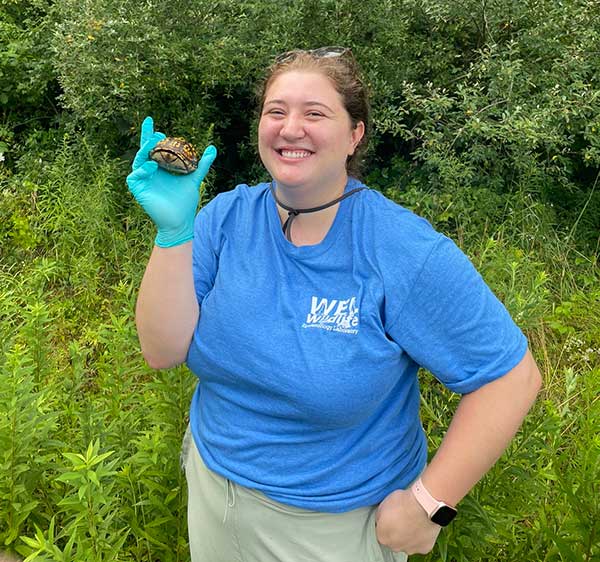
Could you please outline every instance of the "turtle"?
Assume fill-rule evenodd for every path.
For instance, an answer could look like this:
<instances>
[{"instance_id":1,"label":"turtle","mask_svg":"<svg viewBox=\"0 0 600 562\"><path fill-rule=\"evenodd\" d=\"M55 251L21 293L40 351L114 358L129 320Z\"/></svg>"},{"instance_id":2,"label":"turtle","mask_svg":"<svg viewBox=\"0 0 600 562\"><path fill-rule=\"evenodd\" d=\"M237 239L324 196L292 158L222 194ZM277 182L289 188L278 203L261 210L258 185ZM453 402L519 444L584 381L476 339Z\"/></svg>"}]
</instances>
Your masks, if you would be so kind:
<instances>
[{"instance_id":1,"label":"turtle","mask_svg":"<svg viewBox=\"0 0 600 562\"><path fill-rule=\"evenodd\" d=\"M179 137L167 137L156 144L149 154L149 158L157 162L159 166L171 173L178 174L189 174L196 170L198 166L198 156L197 152L192 144L183 138Z\"/></svg>"}]
</instances>

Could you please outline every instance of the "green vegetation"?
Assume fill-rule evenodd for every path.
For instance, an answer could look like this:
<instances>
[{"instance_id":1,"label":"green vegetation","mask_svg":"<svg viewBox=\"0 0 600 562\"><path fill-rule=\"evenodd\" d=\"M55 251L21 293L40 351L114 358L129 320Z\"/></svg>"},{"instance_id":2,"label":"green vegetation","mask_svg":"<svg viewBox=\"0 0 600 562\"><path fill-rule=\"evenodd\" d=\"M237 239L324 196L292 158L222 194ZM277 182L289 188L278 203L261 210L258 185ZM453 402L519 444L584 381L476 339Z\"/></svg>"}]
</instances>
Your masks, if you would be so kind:
<instances>
[{"instance_id":1,"label":"green vegetation","mask_svg":"<svg viewBox=\"0 0 600 562\"><path fill-rule=\"evenodd\" d=\"M186 136L202 147L211 138L220 151L205 196L264 177L254 150L253 88L262 69L276 53L292 48L342 44L352 46L373 92L373 140L365 169L367 183L422 215L459 242L525 332L544 375L544 392L502 460L463 502L460 517L441 536L434 553L418 560L471 561L593 562L600 559L600 277L598 266L600 217L600 8L594 0L456 1L295 0L239 0L158 2L45 0L0 0L0 548L34 561L188 561L184 481L178 458L194 377L184 368L154 373L142 362L132 318L136 292L154 238L151 224L127 192L125 182L142 118L151 113L160 129ZM435 449L458 398L424 373L423 421Z\"/></svg>"}]
</instances>

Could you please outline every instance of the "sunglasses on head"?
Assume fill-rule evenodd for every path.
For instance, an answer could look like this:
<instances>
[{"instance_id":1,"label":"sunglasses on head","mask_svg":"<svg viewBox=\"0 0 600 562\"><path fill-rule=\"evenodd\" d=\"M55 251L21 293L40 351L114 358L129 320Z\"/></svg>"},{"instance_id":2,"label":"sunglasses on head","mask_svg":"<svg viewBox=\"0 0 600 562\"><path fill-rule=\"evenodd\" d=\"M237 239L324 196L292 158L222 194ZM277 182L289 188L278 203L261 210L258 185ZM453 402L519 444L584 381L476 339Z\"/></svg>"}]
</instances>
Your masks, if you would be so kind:
<instances>
[{"instance_id":1,"label":"sunglasses on head","mask_svg":"<svg viewBox=\"0 0 600 562\"><path fill-rule=\"evenodd\" d=\"M287 62L294 59L299 55L305 53L310 55L315 58L333 58L342 56L351 52L350 48L337 46L318 47L317 49L307 50L298 49L285 52L279 55L275 59L275 63L280 63Z\"/></svg>"}]
</instances>

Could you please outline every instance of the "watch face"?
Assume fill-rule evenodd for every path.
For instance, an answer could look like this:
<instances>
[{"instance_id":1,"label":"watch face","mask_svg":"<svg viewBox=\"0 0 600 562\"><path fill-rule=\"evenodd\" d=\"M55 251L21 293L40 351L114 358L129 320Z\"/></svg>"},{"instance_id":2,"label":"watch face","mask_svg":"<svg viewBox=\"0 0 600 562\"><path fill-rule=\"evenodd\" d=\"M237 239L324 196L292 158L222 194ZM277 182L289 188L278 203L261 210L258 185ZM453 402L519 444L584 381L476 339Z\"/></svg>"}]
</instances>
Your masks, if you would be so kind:
<instances>
[{"instance_id":1,"label":"watch face","mask_svg":"<svg viewBox=\"0 0 600 562\"><path fill-rule=\"evenodd\" d=\"M457 514L457 510L449 506L442 506L433 513L431 517L431 521L441 526L447 526L454 518Z\"/></svg>"}]
</instances>

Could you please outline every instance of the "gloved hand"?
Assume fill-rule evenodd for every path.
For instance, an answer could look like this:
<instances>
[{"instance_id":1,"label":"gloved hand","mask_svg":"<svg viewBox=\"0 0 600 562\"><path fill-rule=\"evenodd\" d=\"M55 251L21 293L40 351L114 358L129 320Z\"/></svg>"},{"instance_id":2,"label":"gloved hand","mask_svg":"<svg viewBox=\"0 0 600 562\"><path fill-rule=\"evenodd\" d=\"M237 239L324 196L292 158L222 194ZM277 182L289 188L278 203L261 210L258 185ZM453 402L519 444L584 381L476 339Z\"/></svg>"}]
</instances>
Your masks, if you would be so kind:
<instances>
[{"instance_id":1,"label":"gloved hand","mask_svg":"<svg viewBox=\"0 0 600 562\"><path fill-rule=\"evenodd\" d=\"M182 244L193 238L195 216L199 199L199 188L217 154L216 148L211 145L205 149L197 169L193 173L185 175L174 175L160 168L156 162L149 159L149 153L159 141L166 137L163 133L155 132L152 117L146 117L141 126L140 148L134 159L131 172L126 180L130 191L158 228L155 245L167 248Z\"/></svg>"}]
</instances>

